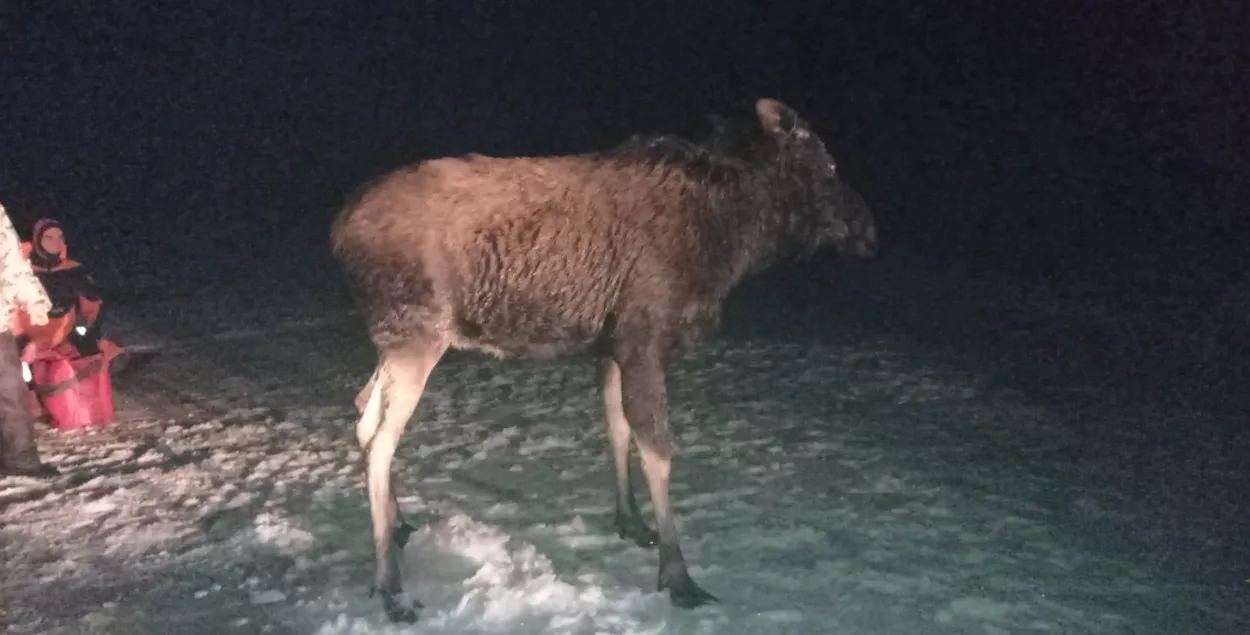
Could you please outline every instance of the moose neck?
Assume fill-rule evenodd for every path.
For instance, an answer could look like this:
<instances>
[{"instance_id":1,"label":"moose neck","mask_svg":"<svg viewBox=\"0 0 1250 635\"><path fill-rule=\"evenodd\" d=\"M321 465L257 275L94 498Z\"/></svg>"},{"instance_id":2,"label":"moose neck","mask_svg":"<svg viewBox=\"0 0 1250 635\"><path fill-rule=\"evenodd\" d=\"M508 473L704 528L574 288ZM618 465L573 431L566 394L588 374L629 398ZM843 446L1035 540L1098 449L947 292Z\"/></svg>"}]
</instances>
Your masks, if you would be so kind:
<instances>
[{"instance_id":1,"label":"moose neck","mask_svg":"<svg viewBox=\"0 0 1250 635\"><path fill-rule=\"evenodd\" d=\"M726 292L747 278L759 274L808 237L795 235L795 230L804 226L795 215L806 213L809 204L801 189L801 182L789 173L785 164L771 157L741 166L734 176L712 186L708 192L713 213L726 225L722 234L726 244Z\"/></svg>"}]
</instances>

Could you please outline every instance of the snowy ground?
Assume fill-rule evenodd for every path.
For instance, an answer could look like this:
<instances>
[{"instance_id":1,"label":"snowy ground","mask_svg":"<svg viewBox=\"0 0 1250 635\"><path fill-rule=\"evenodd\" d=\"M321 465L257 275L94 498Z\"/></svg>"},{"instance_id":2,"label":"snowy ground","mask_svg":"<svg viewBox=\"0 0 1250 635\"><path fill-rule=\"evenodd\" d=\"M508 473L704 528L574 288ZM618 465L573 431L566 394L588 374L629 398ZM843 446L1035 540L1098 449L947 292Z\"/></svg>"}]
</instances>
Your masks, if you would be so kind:
<instances>
[{"instance_id":1,"label":"snowy ground","mask_svg":"<svg viewBox=\"0 0 1250 635\"><path fill-rule=\"evenodd\" d=\"M694 611L678 611L654 591L656 554L617 539L611 527L610 470L591 366L584 360L535 364L453 354L439 367L398 454L397 479L403 507L421 529L403 557L408 590L426 604L419 624L388 625L367 593L372 567L369 522L350 403L371 368L372 352L350 307L316 292L240 285L199 299L167 296L121 307L131 338L160 340L167 352L118 384L122 422L91 433L41 433L43 452L66 473L54 481L0 479L0 622L12 633L217 634L510 633L631 634L1250 633L1250 553L1245 552L1244 474L1221 457L1246 453L1244 437L1188 436L1174 431L1203 423L1118 412L1081 393L1060 404L1005 387L992 368L927 354L895 338L830 327L818 338L776 327L776 314L763 309L710 346L680 363L671 378L671 403L680 446L673 486L692 574L723 603Z\"/></svg>"}]
</instances>

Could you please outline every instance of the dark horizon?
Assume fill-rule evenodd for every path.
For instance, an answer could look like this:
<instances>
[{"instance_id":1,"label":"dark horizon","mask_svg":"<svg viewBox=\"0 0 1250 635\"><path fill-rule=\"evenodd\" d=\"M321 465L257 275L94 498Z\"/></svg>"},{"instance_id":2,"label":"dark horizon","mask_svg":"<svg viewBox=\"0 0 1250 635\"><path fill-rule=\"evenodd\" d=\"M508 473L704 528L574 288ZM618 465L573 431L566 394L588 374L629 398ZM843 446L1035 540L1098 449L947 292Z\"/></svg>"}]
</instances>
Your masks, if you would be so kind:
<instances>
[{"instance_id":1,"label":"dark horizon","mask_svg":"<svg viewBox=\"0 0 1250 635\"><path fill-rule=\"evenodd\" d=\"M1096 254L1173 249L1235 253L1244 185L1247 84L1236 80L1248 47L1235 37L1240 16L1230 4L1208 3L1200 10L1147 2L1130 8L1069 9L878 6L867 10L847 3L813 12L796 3L768 7L639 5L617 11L495 8L483 1L451 12L428 3L386 10L321 0L291 12L260 4L206 3L178 10L11 6L3 17L6 148L0 164L0 197L23 232L42 215L63 219L78 251L109 259L120 246L164 264L238 250L245 258L291 247L323 250L329 220L347 195L368 178L402 164L447 154L552 154L603 148L635 132L694 133L707 113L741 112L757 96L779 97L806 115L831 147L846 178L877 210L885 245L939 261L988 259L1012 267L1049 269Z\"/></svg>"}]
</instances>

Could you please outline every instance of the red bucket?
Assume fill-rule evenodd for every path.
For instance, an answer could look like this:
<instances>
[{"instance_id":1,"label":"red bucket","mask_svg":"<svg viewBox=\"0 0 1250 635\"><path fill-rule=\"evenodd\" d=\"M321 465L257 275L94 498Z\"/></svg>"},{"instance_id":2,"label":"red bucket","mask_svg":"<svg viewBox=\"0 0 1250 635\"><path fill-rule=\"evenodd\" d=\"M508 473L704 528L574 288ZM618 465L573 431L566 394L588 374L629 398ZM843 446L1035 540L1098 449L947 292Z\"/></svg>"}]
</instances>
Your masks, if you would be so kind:
<instances>
[{"instance_id":1,"label":"red bucket","mask_svg":"<svg viewBox=\"0 0 1250 635\"><path fill-rule=\"evenodd\" d=\"M30 362L33 392L45 411L51 416L54 428L66 430L109 424L114 416L113 390L108 360L101 354L91 356L70 358L59 356L36 359Z\"/></svg>"}]
</instances>

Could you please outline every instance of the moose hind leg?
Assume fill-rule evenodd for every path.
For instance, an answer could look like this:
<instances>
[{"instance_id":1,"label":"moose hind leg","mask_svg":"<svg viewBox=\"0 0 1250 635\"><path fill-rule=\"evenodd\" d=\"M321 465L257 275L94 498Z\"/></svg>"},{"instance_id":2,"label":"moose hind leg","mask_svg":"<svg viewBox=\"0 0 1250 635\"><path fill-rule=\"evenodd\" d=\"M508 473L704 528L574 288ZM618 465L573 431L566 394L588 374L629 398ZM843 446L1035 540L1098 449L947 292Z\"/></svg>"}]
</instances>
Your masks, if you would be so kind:
<instances>
[{"instance_id":1,"label":"moose hind leg","mask_svg":"<svg viewBox=\"0 0 1250 635\"><path fill-rule=\"evenodd\" d=\"M605 419L611 444L615 475L614 485L615 499L615 526L620 537L631 540L640 546L647 547L655 545L659 539L659 533L647 526L640 513L632 484L629 454L632 433L622 406L621 369L615 360L608 359L602 364L601 393Z\"/></svg>"},{"instance_id":2,"label":"moose hind leg","mask_svg":"<svg viewBox=\"0 0 1250 635\"><path fill-rule=\"evenodd\" d=\"M391 487L391 463L400 438L422 395L428 377L444 351L446 346L436 346L417 353L407 352L387 356L375 375L375 384L357 429L363 445L367 445L367 480L375 553L375 575L373 591L380 594L384 610L393 622L415 622L420 603L403 600L396 525L398 508Z\"/></svg>"},{"instance_id":3,"label":"moose hind leg","mask_svg":"<svg viewBox=\"0 0 1250 635\"><path fill-rule=\"evenodd\" d=\"M717 600L714 596L701 588L691 579L681 550L669 493L672 457L671 433L669 428L665 374L662 364L645 358L621 362L622 400L625 416L632 427L639 447L644 472L652 500L659 540L659 591L668 590L673 604L683 608L693 608Z\"/></svg>"},{"instance_id":4,"label":"moose hind leg","mask_svg":"<svg viewBox=\"0 0 1250 635\"><path fill-rule=\"evenodd\" d=\"M355 404L360 423L357 428L358 441L362 450L362 461L366 474L368 469L368 456L369 444L373 437L381 420L381 396L374 402L376 410L366 417L366 411L374 392L381 369L380 365L368 382L357 395ZM392 513L395 519L395 528L393 538L398 548L402 550L406 545L409 538L417 529L406 521L398 505L397 496L392 489Z\"/></svg>"}]
</instances>

